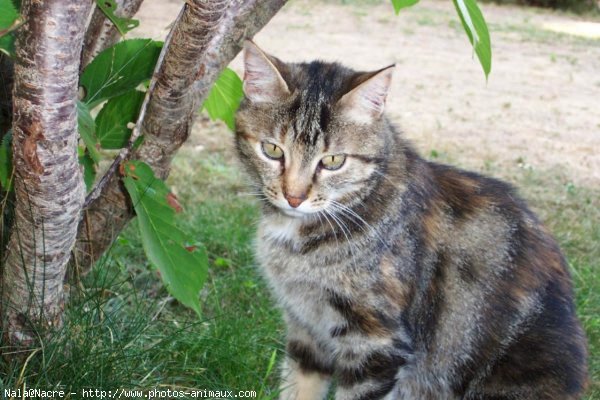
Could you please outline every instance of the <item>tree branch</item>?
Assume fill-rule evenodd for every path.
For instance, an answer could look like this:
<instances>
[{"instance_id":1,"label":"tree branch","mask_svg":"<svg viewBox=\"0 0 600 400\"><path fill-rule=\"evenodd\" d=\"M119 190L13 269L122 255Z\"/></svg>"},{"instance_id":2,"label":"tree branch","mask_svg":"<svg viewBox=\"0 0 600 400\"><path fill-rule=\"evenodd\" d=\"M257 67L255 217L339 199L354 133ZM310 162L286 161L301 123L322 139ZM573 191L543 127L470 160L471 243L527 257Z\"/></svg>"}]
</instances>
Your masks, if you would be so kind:
<instances>
[{"instance_id":1,"label":"tree branch","mask_svg":"<svg viewBox=\"0 0 600 400\"><path fill-rule=\"evenodd\" d=\"M86 32L85 36L80 69L82 70L92 61L94 57L102 51L118 42L121 36L119 31L113 23L99 7L95 6L91 19ZM115 12L116 16L124 18L131 18L137 13L144 0L116 0L117 8Z\"/></svg>"},{"instance_id":2,"label":"tree branch","mask_svg":"<svg viewBox=\"0 0 600 400\"><path fill-rule=\"evenodd\" d=\"M143 134L144 140L141 146L135 151L125 150L103 178L98 189L90 199L87 216L80 225L76 253L77 263L87 269L103 254L133 215L127 196L116 173L119 163L128 158L139 159L151 165L156 175L163 179L167 178L172 157L189 136L194 117L200 104L206 99L210 89L221 72L241 50L244 40L253 36L269 21L287 0L244 0L238 1L224 0L207 2L203 0L188 0L176 22L163 49L162 60L153 79L133 135Z\"/></svg>"},{"instance_id":3,"label":"tree branch","mask_svg":"<svg viewBox=\"0 0 600 400\"><path fill-rule=\"evenodd\" d=\"M18 346L29 345L34 341L37 329L60 325L63 306L63 281L68 260L75 241L84 198L84 186L77 155L77 143L78 137L76 104L80 57L85 23L90 10L91 2L76 0L23 0L22 12L26 20L17 37L14 71L14 95L13 146L16 196L14 225L8 245L7 256L2 275L2 301L3 331L7 343Z\"/></svg>"}]
</instances>

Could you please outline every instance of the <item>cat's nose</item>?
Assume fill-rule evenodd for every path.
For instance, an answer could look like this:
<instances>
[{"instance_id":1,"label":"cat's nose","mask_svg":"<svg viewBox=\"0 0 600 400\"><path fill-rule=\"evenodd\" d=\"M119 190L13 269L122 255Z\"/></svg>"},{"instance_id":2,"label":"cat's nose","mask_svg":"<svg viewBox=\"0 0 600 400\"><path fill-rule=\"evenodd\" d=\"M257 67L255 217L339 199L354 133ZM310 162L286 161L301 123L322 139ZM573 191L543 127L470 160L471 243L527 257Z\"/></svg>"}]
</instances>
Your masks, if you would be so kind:
<instances>
[{"instance_id":1,"label":"cat's nose","mask_svg":"<svg viewBox=\"0 0 600 400\"><path fill-rule=\"evenodd\" d=\"M291 207L296 208L304 201L307 199L307 195L305 193L298 196L294 196L287 194L284 195L288 203Z\"/></svg>"}]
</instances>

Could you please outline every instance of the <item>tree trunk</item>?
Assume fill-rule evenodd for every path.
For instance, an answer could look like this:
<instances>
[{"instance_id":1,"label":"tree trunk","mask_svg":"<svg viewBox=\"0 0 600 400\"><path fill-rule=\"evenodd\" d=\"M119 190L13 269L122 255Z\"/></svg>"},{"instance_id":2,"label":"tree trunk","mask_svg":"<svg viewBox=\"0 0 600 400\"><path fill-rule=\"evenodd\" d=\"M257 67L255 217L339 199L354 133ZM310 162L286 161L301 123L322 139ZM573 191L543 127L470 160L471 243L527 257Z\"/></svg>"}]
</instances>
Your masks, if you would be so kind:
<instances>
[{"instance_id":1,"label":"tree trunk","mask_svg":"<svg viewBox=\"0 0 600 400\"><path fill-rule=\"evenodd\" d=\"M81 70L91 62L93 58L103 50L117 43L121 36L117 28L101 9L96 6L94 10L85 35L81 66ZM144 0L116 0L117 8L115 12L116 16L124 18L131 18L136 14Z\"/></svg>"},{"instance_id":2,"label":"tree trunk","mask_svg":"<svg viewBox=\"0 0 600 400\"><path fill-rule=\"evenodd\" d=\"M152 166L156 176L165 179L168 175L172 158L189 135L195 114L222 70L228 65L241 49L245 39L250 38L263 27L287 0L222 0L218 1L188 0L184 6L167 40L138 121L139 132L145 136L142 145L128 157L141 160ZM91 201L79 229L76 260L85 273L91 266L109 247L126 224L133 216L133 211L119 177L114 172L117 168L112 168L100 182L99 191L93 191Z\"/></svg>"},{"instance_id":3,"label":"tree trunk","mask_svg":"<svg viewBox=\"0 0 600 400\"><path fill-rule=\"evenodd\" d=\"M15 220L7 250L7 256L2 273L2 298L3 334L6 344L17 346L31 345L41 329L60 326L63 307L63 282L66 266L75 241L85 192L77 154L78 137L76 104L80 59L85 24L90 11L91 1L71 0L23 0L22 12L26 22L19 30L16 46L16 58L14 67L15 85L13 96L14 117L13 124L13 146L15 177Z\"/></svg>"}]
</instances>

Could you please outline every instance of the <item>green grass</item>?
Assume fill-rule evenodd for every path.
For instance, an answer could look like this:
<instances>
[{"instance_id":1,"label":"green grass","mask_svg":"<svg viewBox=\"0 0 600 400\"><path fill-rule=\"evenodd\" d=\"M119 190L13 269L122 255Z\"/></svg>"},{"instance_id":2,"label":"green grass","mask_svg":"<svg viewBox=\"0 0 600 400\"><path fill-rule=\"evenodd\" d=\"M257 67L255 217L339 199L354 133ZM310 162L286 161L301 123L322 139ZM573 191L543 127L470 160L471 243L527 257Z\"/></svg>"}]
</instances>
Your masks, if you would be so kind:
<instances>
[{"instance_id":1,"label":"green grass","mask_svg":"<svg viewBox=\"0 0 600 400\"><path fill-rule=\"evenodd\" d=\"M282 348L283 324L254 265L251 242L259 212L251 198L238 194L245 191L242 178L221 152L194 153L187 147L176 160L170 181L186 210L179 217L178 223L206 245L211 262L209 279L201 294L204 311L202 320L176 303L159 283L157 275L144 258L134 222L122 235L108 257L79 285L74 284L63 330L44 342L26 362L0 363L0 397L5 388L22 387L48 389L63 387L76 391L86 388L105 389L172 389L254 390L263 398L276 398L277 370L273 357L281 358ZM571 184L557 171L533 171L521 168L499 171L492 169L491 174L505 177L521 188L521 192L557 236L571 264L576 287L578 310L590 340L591 372L595 382L587 399L600 399L600 227L600 191ZM445 161L447 153L436 151L429 156Z\"/></svg>"}]
</instances>

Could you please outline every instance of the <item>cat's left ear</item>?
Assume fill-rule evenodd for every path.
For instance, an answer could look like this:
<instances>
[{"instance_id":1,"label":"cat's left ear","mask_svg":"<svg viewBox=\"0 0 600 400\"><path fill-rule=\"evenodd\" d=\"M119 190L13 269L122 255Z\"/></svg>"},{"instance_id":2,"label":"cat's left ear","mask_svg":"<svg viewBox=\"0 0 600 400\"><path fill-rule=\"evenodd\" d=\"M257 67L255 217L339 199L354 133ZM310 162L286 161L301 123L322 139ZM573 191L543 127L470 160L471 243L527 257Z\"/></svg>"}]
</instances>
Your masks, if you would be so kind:
<instances>
[{"instance_id":1,"label":"cat's left ear","mask_svg":"<svg viewBox=\"0 0 600 400\"><path fill-rule=\"evenodd\" d=\"M264 52L250 40L246 40L244 47L244 69L243 90L247 98L254 102L260 103L263 102L275 103L281 100L290 94L289 88L274 63L278 60L269 56Z\"/></svg>"},{"instance_id":2,"label":"cat's left ear","mask_svg":"<svg viewBox=\"0 0 600 400\"><path fill-rule=\"evenodd\" d=\"M385 107L386 99L388 94L395 65L391 65L380 70L365 74L357 79L363 81L347 93L339 100L338 105L343 114L355 122L367 124L379 119L383 113Z\"/></svg>"}]
</instances>

